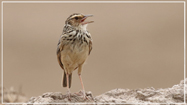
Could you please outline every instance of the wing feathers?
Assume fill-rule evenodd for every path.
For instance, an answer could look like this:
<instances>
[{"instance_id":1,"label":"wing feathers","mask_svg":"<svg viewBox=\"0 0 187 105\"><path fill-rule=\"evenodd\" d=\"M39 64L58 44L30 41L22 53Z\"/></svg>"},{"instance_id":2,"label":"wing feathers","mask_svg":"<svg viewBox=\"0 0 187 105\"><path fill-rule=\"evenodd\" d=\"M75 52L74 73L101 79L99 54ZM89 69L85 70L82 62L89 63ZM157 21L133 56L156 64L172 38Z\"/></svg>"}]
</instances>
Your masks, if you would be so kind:
<instances>
[{"instance_id":1,"label":"wing feathers","mask_svg":"<svg viewBox=\"0 0 187 105\"><path fill-rule=\"evenodd\" d=\"M56 50L57 56L57 58L58 62L62 69L64 69L63 65L61 61L61 51L62 51L64 46L61 41L61 39L60 39L57 46L57 52Z\"/></svg>"},{"instance_id":2,"label":"wing feathers","mask_svg":"<svg viewBox=\"0 0 187 105\"><path fill-rule=\"evenodd\" d=\"M89 55L90 55L92 48L92 41L90 39L89 44Z\"/></svg>"}]
</instances>

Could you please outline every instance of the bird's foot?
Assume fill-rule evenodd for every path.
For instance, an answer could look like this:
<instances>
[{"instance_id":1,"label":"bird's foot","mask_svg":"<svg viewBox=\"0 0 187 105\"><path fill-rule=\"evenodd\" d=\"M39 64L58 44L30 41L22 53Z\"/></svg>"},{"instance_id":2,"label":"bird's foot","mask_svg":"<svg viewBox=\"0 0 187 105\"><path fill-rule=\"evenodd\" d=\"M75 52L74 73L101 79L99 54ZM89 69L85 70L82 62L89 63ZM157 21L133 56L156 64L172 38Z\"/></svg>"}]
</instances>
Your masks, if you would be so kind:
<instances>
[{"instance_id":1,"label":"bird's foot","mask_svg":"<svg viewBox=\"0 0 187 105\"><path fill-rule=\"evenodd\" d=\"M85 96L85 92L81 90L79 92L73 93L76 95L81 96Z\"/></svg>"},{"instance_id":2,"label":"bird's foot","mask_svg":"<svg viewBox=\"0 0 187 105\"><path fill-rule=\"evenodd\" d=\"M79 92L75 92L77 93L73 93L78 96L82 96L83 95Z\"/></svg>"},{"instance_id":3,"label":"bird's foot","mask_svg":"<svg viewBox=\"0 0 187 105\"><path fill-rule=\"evenodd\" d=\"M73 93L79 96L83 96L84 101L85 100L87 100L91 101L89 97L87 96L85 91L83 90L79 91L81 92Z\"/></svg>"},{"instance_id":4,"label":"bird's foot","mask_svg":"<svg viewBox=\"0 0 187 105\"><path fill-rule=\"evenodd\" d=\"M84 100L87 99L89 98L86 96L85 90L82 90Z\"/></svg>"},{"instance_id":5,"label":"bird's foot","mask_svg":"<svg viewBox=\"0 0 187 105\"><path fill-rule=\"evenodd\" d=\"M67 96L69 101L71 101L71 92L69 91L67 91Z\"/></svg>"}]
</instances>

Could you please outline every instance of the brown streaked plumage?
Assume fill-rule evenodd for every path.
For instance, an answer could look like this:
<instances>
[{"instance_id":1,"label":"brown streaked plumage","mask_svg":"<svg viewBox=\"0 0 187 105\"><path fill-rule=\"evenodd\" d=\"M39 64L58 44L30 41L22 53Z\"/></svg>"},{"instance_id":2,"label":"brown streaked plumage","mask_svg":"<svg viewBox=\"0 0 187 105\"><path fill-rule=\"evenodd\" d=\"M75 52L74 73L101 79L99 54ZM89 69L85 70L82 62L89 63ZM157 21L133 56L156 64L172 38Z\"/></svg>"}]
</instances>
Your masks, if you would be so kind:
<instances>
[{"instance_id":1,"label":"brown streaked plumage","mask_svg":"<svg viewBox=\"0 0 187 105\"><path fill-rule=\"evenodd\" d=\"M72 78L72 72L77 69L78 69L78 73L82 87L83 91L84 99L85 97L85 92L84 87L81 76L82 67L85 61L90 53L92 49L92 41L90 33L88 32L86 28L88 24L88 23L92 23L94 21L89 21L87 22L85 21L87 17L91 17L93 15L84 15L79 13L75 13L71 15L67 18L63 31L63 32L59 40L57 47L57 56L58 62L60 66L64 71L63 72L63 84L62 82L63 87L67 87L69 94L69 99L70 97L70 90Z\"/></svg>"}]
</instances>

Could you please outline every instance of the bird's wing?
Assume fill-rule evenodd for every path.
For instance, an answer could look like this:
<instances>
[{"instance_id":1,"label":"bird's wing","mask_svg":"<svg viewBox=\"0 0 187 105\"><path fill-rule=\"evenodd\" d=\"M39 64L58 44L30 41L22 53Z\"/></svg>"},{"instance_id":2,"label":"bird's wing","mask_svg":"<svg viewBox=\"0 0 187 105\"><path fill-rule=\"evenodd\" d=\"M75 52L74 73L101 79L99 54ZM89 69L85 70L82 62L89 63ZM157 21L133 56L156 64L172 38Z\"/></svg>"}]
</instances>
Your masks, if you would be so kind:
<instances>
[{"instance_id":1,"label":"bird's wing","mask_svg":"<svg viewBox=\"0 0 187 105\"><path fill-rule=\"evenodd\" d=\"M90 55L92 48L92 41L90 39L89 44L89 55Z\"/></svg>"},{"instance_id":2,"label":"bird's wing","mask_svg":"<svg viewBox=\"0 0 187 105\"><path fill-rule=\"evenodd\" d=\"M56 50L57 56L57 57L59 64L60 65L62 69L64 69L63 65L61 61L61 52L63 49L64 45L61 39L63 38L60 38L57 46L57 52Z\"/></svg>"}]
</instances>

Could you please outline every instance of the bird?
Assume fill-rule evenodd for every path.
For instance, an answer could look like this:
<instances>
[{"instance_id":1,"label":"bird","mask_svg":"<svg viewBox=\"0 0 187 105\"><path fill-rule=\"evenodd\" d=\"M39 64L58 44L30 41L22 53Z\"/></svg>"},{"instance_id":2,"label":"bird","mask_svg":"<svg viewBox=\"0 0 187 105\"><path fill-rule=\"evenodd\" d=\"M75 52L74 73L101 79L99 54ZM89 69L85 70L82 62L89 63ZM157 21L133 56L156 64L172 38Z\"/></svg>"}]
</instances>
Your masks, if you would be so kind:
<instances>
[{"instance_id":1,"label":"bird","mask_svg":"<svg viewBox=\"0 0 187 105\"><path fill-rule=\"evenodd\" d=\"M70 93L71 95L70 89L72 81L72 72L78 69L78 74L82 88L82 91L84 99L86 99L85 90L81 75L83 65L90 54L92 50L92 39L91 35L88 31L87 28L88 24L95 22L93 21L85 21L88 17L92 17L94 15L85 15L81 13L73 13L66 19L62 34L60 37L59 42L58 40L56 55L57 53L57 59L60 66L63 70L62 75L62 80L61 84L63 87L67 87L68 93L67 92L69 100L70 98Z\"/></svg>"}]
</instances>

